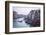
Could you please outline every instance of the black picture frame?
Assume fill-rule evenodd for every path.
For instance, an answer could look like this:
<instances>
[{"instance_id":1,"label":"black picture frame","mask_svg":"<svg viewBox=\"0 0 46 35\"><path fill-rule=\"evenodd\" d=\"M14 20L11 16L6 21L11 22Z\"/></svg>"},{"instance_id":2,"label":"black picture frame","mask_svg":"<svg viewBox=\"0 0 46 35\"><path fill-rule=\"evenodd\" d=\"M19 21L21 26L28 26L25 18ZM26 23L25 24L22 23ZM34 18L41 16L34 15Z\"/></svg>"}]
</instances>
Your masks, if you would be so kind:
<instances>
[{"instance_id":1,"label":"black picture frame","mask_svg":"<svg viewBox=\"0 0 46 35\"><path fill-rule=\"evenodd\" d=\"M33 2L26 2L14 1L5 1L5 33L7 34L11 34L22 33L27 33L38 32L44 32L45 30L45 3L41 3ZM35 31L28 31L16 32L9 32L9 3L15 3L26 4L30 4L39 5L43 5L43 12L44 16L43 17L44 21L42 22L44 22L43 26L44 24L43 30Z\"/></svg>"}]
</instances>

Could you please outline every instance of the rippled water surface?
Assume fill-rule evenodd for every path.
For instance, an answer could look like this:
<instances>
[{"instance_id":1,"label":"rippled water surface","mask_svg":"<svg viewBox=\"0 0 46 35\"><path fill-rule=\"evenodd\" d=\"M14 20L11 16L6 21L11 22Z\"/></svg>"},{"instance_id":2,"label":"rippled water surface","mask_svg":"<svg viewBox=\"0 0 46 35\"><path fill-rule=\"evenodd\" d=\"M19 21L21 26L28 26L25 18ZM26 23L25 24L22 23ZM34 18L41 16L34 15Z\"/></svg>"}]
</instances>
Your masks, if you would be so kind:
<instances>
[{"instance_id":1,"label":"rippled water surface","mask_svg":"<svg viewBox=\"0 0 46 35\"><path fill-rule=\"evenodd\" d=\"M17 19L14 19L13 24L13 28L19 28L30 27L27 23L26 24L24 20L23 19L25 18L18 18L20 19L15 20Z\"/></svg>"}]
</instances>

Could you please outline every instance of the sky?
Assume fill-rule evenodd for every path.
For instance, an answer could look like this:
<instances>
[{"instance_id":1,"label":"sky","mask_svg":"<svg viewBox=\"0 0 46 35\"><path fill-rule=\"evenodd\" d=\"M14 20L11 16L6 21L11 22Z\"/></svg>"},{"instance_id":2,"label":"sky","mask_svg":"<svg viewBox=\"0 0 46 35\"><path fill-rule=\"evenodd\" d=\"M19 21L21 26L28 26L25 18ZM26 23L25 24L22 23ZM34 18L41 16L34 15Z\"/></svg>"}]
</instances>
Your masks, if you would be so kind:
<instances>
[{"instance_id":1,"label":"sky","mask_svg":"<svg viewBox=\"0 0 46 35\"><path fill-rule=\"evenodd\" d=\"M32 9L35 10L33 9L37 9L39 8L35 8L27 7L13 7L13 11L15 11L19 14L21 14L28 15Z\"/></svg>"}]
</instances>

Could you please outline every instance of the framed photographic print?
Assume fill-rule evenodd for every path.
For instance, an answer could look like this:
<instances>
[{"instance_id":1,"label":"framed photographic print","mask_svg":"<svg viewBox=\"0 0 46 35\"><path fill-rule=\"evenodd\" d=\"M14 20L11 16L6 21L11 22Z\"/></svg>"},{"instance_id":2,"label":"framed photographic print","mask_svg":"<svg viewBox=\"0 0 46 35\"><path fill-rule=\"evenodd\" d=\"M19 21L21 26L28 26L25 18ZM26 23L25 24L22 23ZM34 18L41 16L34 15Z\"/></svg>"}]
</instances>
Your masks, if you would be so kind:
<instances>
[{"instance_id":1,"label":"framed photographic print","mask_svg":"<svg viewBox=\"0 0 46 35\"><path fill-rule=\"evenodd\" d=\"M8 34L20 33L24 33L35 32L44 32L45 30L45 3L41 3L31 2L26 2L14 1L5 1L5 33Z\"/></svg>"}]
</instances>

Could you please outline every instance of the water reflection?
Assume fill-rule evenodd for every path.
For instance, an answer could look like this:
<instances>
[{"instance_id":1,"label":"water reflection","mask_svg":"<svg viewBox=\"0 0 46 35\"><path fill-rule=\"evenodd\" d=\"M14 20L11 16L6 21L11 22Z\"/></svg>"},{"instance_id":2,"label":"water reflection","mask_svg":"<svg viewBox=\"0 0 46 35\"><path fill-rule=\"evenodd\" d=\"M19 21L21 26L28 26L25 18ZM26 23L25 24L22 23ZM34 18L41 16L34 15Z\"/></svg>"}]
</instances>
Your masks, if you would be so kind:
<instances>
[{"instance_id":1,"label":"water reflection","mask_svg":"<svg viewBox=\"0 0 46 35\"><path fill-rule=\"evenodd\" d=\"M26 23L25 22L24 18L17 18L19 19L14 19L15 22L12 23L14 23L13 27L16 28L25 27L29 27L31 26Z\"/></svg>"}]
</instances>

